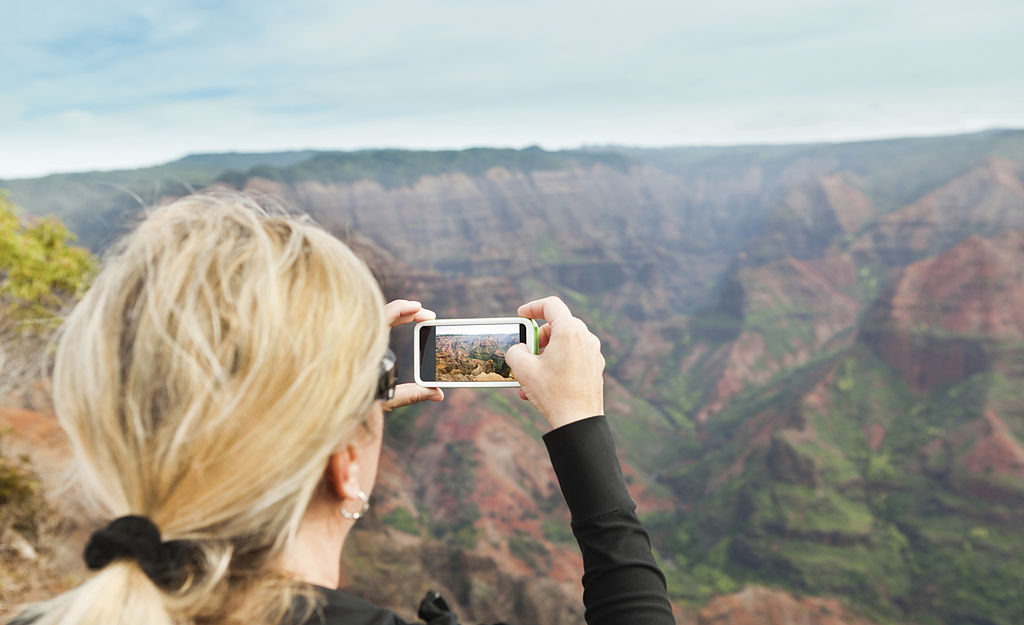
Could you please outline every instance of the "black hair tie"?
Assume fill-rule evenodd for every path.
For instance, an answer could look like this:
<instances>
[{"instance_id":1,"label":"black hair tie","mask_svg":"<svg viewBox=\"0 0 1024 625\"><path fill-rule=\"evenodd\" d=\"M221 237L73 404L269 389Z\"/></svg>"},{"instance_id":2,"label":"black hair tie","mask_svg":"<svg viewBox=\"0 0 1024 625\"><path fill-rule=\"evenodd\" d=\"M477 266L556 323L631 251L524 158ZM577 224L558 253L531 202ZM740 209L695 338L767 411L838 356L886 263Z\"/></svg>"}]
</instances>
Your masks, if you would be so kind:
<instances>
[{"instance_id":1,"label":"black hair tie","mask_svg":"<svg viewBox=\"0 0 1024 625\"><path fill-rule=\"evenodd\" d=\"M158 528L151 520L145 517L131 515L118 518L104 528L93 533L85 549L84 555L85 563L90 570L100 570L117 559L133 559L155 584L167 590L176 590L184 584L190 571L196 570L198 550L191 541L177 540L163 542Z\"/></svg>"}]
</instances>

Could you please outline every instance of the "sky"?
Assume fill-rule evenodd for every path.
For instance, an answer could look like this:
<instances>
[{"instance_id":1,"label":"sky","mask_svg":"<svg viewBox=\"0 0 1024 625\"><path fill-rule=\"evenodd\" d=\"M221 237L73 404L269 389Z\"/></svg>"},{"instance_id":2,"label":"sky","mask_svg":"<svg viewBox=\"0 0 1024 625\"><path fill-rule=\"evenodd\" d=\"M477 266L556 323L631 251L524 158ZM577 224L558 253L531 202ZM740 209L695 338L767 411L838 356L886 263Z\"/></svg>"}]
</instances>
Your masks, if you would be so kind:
<instances>
[{"instance_id":1,"label":"sky","mask_svg":"<svg viewBox=\"0 0 1024 625\"><path fill-rule=\"evenodd\" d=\"M479 325L461 325L451 326L443 325L437 326L436 335L498 335L519 334L519 324L481 324Z\"/></svg>"},{"instance_id":2,"label":"sky","mask_svg":"<svg viewBox=\"0 0 1024 625\"><path fill-rule=\"evenodd\" d=\"M0 0L0 21L7 25L0 39L0 179L36 176L52 172L131 168L170 161L190 153L391 147L433 149L480 146L560 148L610 144L652 146L809 142L958 133L998 127L1024 128L1024 3L1019 0L615 0L352 0L269 2L262 0L48 0L45 12L36 1Z\"/></svg>"}]
</instances>

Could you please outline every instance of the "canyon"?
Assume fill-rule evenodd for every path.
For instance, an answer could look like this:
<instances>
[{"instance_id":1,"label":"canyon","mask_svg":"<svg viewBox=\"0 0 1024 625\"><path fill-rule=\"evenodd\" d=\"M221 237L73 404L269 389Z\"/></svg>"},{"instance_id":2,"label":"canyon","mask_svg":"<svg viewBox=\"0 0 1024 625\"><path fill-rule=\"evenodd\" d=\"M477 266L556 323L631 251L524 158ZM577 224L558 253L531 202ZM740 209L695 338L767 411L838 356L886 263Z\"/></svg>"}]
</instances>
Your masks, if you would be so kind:
<instances>
[{"instance_id":1,"label":"canyon","mask_svg":"<svg viewBox=\"0 0 1024 625\"><path fill-rule=\"evenodd\" d=\"M300 207L366 258L389 297L419 299L443 317L507 316L528 299L557 293L601 338L606 359L606 405L632 494L652 536L681 623L742 624L759 615L771 623L1015 623L1024 621L1024 601L1015 591L1024 575L1024 546L1015 532L1024 514L1024 131L994 131L972 135L841 144L664 149L388 151L190 157L158 168L0 181L14 201L33 214L55 214L99 254L140 212L139 200L156 204L196 188L245 191ZM443 592L465 622L581 624L580 558L568 529L568 517L539 437L546 425L514 392L458 390L440 404L399 410L388 416L384 455L371 515L358 525L343 560L347 587L410 618L427 586ZM46 483L62 449L43 392L10 395L3 403L3 453L25 454ZM411 333L405 327L392 335L402 378L411 379ZM57 530L73 537L92 521L71 517L56 499ZM72 561L61 549L39 544L39 563Z\"/></svg>"}]
</instances>

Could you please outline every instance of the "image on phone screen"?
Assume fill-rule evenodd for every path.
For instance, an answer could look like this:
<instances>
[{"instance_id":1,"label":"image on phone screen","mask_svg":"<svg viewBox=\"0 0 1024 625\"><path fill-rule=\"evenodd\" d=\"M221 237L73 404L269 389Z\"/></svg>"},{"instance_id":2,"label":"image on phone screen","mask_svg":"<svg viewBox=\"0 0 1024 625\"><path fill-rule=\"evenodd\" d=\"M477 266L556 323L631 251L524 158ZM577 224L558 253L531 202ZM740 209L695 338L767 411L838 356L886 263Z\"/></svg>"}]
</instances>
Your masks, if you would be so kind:
<instances>
[{"instance_id":1,"label":"image on phone screen","mask_svg":"<svg viewBox=\"0 0 1024 625\"><path fill-rule=\"evenodd\" d=\"M457 325L436 327L435 342L435 380L441 382L514 382L515 378L505 360L506 351L521 340L520 324L496 324L494 325Z\"/></svg>"}]
</instances>

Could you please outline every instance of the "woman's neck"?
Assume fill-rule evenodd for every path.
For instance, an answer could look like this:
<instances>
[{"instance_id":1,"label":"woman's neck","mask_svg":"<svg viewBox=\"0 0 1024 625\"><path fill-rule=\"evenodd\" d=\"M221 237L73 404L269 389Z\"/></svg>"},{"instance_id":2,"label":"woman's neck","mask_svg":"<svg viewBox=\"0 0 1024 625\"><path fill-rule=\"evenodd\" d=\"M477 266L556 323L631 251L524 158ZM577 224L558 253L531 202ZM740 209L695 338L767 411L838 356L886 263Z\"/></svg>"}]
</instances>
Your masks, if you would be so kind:
<instances>
[{"instance_id":1,"label":"woman's neck","mask_svg":"<svg viewBox=\"0 0 1024 625\"><path fill-rule=\"evenodd\" d=\"M342 549L353 522L342 518L333 505L314 497L301 523L295 538L289 549L283 554L281 567L287 575L305 582L332 589L338 588L340 581L340 565Z\"/></svg>"}]
</instances>

